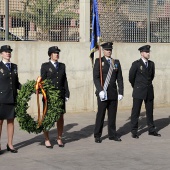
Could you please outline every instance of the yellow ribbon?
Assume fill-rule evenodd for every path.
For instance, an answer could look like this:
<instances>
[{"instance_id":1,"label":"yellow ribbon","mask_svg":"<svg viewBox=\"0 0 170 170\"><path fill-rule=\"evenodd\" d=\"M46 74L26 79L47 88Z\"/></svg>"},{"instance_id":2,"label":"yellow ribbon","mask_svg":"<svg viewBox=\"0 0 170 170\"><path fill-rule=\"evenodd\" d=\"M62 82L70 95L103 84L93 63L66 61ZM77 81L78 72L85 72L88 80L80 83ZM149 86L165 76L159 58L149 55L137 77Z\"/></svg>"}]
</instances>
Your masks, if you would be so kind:
<instances>
[{"instance_id":1,"label":"yellow ribbon","mask_svg":"<svg viewBox=\"0 0 170 170\"><path fill-rule=\"evenodd\" d=\"M47 99L45 91L43 88L43 84L42 77L38 76L35 87L36 91L37 99L38 115L38 125L40 126L45 116L47 109ZM43 96L44 101L43 108L43 114L41 119L40 110L39 95L39 90L40 88Z\"/></svg>"}]
</instances>

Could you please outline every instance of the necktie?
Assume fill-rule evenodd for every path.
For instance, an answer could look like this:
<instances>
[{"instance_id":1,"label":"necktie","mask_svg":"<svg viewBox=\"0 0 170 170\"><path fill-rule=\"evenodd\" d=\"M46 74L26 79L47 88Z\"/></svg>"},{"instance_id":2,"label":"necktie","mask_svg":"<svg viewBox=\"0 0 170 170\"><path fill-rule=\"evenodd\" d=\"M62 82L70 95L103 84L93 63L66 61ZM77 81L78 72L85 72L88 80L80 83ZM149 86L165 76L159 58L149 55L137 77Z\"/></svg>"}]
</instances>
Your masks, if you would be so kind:
<instances>
[{"instance_id":1,"label":"necktie","mask_svg":"<svg viewBox=\"0 0 170 170\"><path fill-rule=\"evenodd\" d=\"M54 64L56 69L58 69L58 62L55 62Z\"/></svg>"},{"instance_id":2,"label":"necktie","mask_svg":"<svg viewBox=\"0 0 170 170\"><path fill-rule=\"evenodd\" d=\"M145 62L146 69L148 66L148 62Z\"/></svg>"},{"instance_id":3,"label":"necktie","mask_svg":"<svg viewBox=\"0 0 170 170\"><path fill-rule=\"evenodd\" d=\"M109 65L110 65L110 59L107 60Z\"/></svg>"},{"instance_id":4,"label":"necktie","mask_svg":"<svg viewBox=\"0 0 170 170\"><path fill-rule=\"evenodd\" d=\"M6 63L6 65L9 71L11 71L11 68L10 63Z\"/></svg>"}]
</instances>

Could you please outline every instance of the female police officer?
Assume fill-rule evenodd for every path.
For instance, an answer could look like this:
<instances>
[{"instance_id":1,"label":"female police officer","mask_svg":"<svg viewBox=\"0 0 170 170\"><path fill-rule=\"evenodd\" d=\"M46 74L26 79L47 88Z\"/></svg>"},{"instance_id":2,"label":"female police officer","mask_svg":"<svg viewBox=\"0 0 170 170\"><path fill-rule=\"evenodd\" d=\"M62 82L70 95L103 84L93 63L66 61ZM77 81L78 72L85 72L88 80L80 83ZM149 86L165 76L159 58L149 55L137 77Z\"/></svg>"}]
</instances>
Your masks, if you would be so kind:
<instances>
[{"instance_id":1,"label":"female police officer","mask_svg":"<svg viewBox=\"0 0 170 170\"><path fill-rule=\"evenodd\" d=\"M8 137L7 150L13 153L17 153L17 152L16 148L15 150L12 143L13 141L14 127L15 109L15 105L17 93L17 89L20 89L20 85L18 77L17 66L16 64L10 62L11 56L11 52L13 51L9 45L2 45L0 49L0 55L2 56L2 60L0 63L0 139L1 137L2 127L4 119L8 120L7 121L7 129Z\"/></svg>"},{"instance_id":2,"label":"female police officer","mask_svg":"<svg viewBox=\"0 0 170 170\"><path fill-rule=\"evenodd\" d=\"M60 49L56 46L53 46L48 49L49 62L43 63L41 67L41 76L43 80L46 79L50 79L53 83L56 88L56 89L61 91L61 98L66 101L68 100L70 94L68 86L67 78L66 74L65 65L64 63L58 62ZM64 147L64 145L62 141L62 136L64 124L65 102L64 101L63 105L63 109L64 111L61 115L58 121L57 122L57 130L58 134L57 141L59 147ZM50 142L48 132L44 132L45 140L45 144L47 148L52 148L52 146Z\"/></svg>"}]
</instances>

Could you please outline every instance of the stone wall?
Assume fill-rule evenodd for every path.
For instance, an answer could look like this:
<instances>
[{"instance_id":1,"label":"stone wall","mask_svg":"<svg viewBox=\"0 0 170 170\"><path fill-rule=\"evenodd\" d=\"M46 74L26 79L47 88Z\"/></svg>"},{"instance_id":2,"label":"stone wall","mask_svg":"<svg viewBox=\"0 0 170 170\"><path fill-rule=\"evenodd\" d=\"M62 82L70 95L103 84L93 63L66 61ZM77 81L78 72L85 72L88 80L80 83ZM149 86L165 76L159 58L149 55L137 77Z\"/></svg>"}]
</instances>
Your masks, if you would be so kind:
<instances>
[{"instance_id":1,"label":"stone wall","mask_svg":"<svg viewBox=\"0 0 170 170\"><path fill-rule=\"evenodd\" d=\"M32 80L37 78L40 74L40 67L43 62L47 62L49 58L47 54L48 48L51 46L57 46L61 49L60 58L60 62L66 63L66 68L68 81L71 95L66 108L67 112L77 112L96 111L97 105L95 93L95 88L93 84L92 69L91 61L89 57L90 47L90 43L84 43L78 42L72 43L65 42L61 43L55 42L40 42L36 41L30 42L4 42L0 41L0 46L6 44L10 45L13 49L11 62L18 64L20 82L23 84L28 80ZM170 105L170 60L170 44L160 44L151 44L151 60L155 61L156 71L155 78L153 82L155 91L155 107L166 106ZM140 57L139 51L136 49L145 44L137 43L139 44L125 43L115 43L113 50L113 58L119 59L121 63L124 80L124 99L119 102L119 109L131 108L132 104L132 89L130 84L128 81L128 75L130 66L133 61L139 59ZM37 112L36 100L35 95L32 95L32 98L29 103L30 107L28 112L33 114ZM95 56L98 57L98 53L96 51Z\"/></svg>"}]
</instances>

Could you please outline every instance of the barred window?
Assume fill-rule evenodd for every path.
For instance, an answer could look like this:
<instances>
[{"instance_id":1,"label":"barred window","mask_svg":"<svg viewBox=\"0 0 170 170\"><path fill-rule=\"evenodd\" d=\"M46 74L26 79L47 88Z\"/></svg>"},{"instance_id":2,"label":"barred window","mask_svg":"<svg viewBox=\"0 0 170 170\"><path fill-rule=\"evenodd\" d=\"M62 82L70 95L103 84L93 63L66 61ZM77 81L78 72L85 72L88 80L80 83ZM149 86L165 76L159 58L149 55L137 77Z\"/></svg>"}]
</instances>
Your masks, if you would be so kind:
<instances>
[{"instance_id":1,"label":"barred window","mask_svg":"<svg viewBox=\"0 0 170 170\"><path fill-rule=\"evenodd\" d=\"M0 16L0 27L3 27L4 26L3 22L4 16Z\"/></svg>"},{"instance_id":2,"label":"barred window","mask_svg":"<svg viewBox=\"0 0 170 170\"><path fill-rule=\"evenodd\" d=\"M164 0L157 0L157 5L164 5Z\"/></svg>"}]
</instances>

